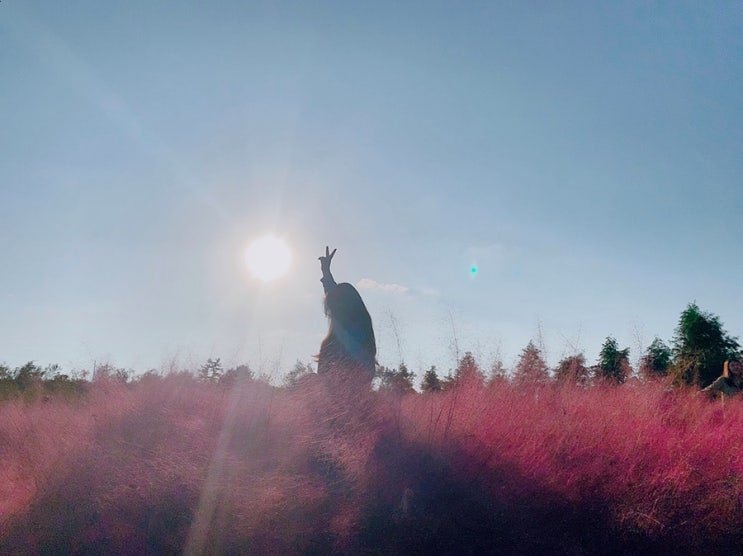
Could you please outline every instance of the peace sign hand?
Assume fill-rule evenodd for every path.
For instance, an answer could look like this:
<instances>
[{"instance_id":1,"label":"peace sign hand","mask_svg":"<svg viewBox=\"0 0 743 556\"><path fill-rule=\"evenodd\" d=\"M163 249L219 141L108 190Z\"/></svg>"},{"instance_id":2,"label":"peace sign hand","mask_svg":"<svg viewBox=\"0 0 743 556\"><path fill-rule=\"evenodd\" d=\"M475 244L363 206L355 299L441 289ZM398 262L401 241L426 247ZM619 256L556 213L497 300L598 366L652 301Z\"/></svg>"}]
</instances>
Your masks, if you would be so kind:
<instances>
[{"instance_id":1,"label":"peace sign hand","mask_svg":"<svg viewBox=\"0 0 743 556\"><path fill-rule=\"evenodd\" d=\"M330 267L331 261L337 250L338 249L334 249L331 254L327 245L326 250L325 256L320 256L319 258L321 265L321 269L324 275L330 273Z\"/></svg>"}]
</instances>

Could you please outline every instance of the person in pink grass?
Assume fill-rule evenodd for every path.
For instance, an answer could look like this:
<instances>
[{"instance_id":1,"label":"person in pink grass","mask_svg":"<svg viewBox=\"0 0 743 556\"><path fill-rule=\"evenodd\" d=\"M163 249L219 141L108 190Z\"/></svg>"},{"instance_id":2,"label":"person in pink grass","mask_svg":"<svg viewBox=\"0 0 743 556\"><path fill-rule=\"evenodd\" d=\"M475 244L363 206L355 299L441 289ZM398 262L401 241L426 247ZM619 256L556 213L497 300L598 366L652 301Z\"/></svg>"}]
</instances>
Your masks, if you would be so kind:
<instances>
[{"instance_id":1,"label":"person in pink grass","mask_svg":"<svg viewBox=\"0 0 743 556\"><path fill-rule=\"evenodd\" d=\"M321 280L325 293L324 308L329 321L329 330L321 345L318 357L318 375L329 375L363 381L370 384L374 377L376 364L376 342L370 315L360 295L354 286L348 283L336 283L330 269L331 261L337 250L330 251L326 246L325 255L319 257L322 274Z\"/></svg>"},{"instance_id":2,"label":"person in pink grass","mask_svg":"<svg viewBox=\"0 0 743 556\"><path fill-rule=\"evenodd\" d=\"M743 391L743 362L739 361L724 361L723 374L719 377L711 384L701 391L709 394L713 397L720 395L727 397L733 396Z\"/></svg>"}]
</instances>

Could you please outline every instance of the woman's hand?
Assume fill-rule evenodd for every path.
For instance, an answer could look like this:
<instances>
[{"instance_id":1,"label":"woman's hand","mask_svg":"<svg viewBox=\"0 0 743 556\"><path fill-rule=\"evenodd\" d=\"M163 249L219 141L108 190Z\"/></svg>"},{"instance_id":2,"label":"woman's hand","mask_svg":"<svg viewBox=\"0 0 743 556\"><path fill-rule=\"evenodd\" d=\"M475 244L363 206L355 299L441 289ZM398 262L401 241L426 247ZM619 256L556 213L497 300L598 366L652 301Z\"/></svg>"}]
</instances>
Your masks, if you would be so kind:
<instances>
[{"instance_id":1,"label":"woman's hand","mask_svg":"<svg viewBox=\"0 0 743 556\"><path fill-rule=\"evenodd\" d=\"M320 256L319 258L321 265L321 269L324 276L330 273L330 267L331 261L333 257L337 250L338 249L334 249L331 254L327 245L326 250L325 256Z\"/></svg>"}]
</instances>

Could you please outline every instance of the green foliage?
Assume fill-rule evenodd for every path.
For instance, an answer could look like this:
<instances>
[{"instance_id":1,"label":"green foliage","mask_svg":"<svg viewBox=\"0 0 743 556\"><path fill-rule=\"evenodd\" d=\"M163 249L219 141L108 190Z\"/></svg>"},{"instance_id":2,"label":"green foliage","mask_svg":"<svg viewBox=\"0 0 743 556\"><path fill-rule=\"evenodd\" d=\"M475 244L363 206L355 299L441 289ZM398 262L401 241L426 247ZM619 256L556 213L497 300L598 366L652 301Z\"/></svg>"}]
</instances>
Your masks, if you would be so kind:
<instances>
[{"instance_id":1,"label":"green foliage","mask_svg":"<svg viewBox=\"0 0 743 556\"><path fill-rule=\"evenodd\" d=\"M223 369L220 358L215 359L209 358L205 364L200 367L198 374L199 379L204 382L218 382L223 373Z\"/></svg>"},{"instance_id":2,"label":"green foliage","mask_svg":"<svg viewBox=\"0 0 743 556\"><path fill-rule=\"evenodd\" d=\"M439 392L443 389L443 385L437 374L435 366L431 366L429 370L425 372L421 386L421 389L425 392Z\"/></svg>"},{"instance_id":3,"label":"green foliage","mask_svg":"<svg viewBox=\"0 0 743 556\"><path fill-rule=\"evenodd\" d=\"M69 398L79 397L87 391L89 386L89 382L85 380L72 378L68 375L63 373L57 373L50 379L44 380L44 391L51 395L60 395Z\"/></svg>"},{"instance_id":4,"label":"green foliage","mask_svg":"<svg viewBox=\"0 0 743 556\"><path fill-rule=\"evenodd\" d=\"M624 383L631 373L631 368L629 362L629 348L619 349L618 344L615 338L608 336L605 341L600 352L598 364L596 368L597 379L604 380L611 383L620 384Z\"/></svg>"},{"instance_id":5,"label":"green foliage","mask_svg":"<svg viewBox=\"0 0 743 556\"><path fill-rule=\"evenodd\" d=\"M701 310L696 303L690 303L680 316L673 341L673 361L670 372L676 384L692 384L705 387L712 383L721 373L725 360L738 360L740 356L740 346L736 338L729 335L716 315Z\"/></svg>"},{"instance_id":6,"label":"green foliage","mask_svg":"<svg viewBox=\"0 0 743 556\"><path fill-rule=\"evenodd\" d=\"M56 364L47 365L45 378L43 385L44 393L54 397L62 397L69 400L74 399L78 399L88 392L91 383L82 378L80 378L73 372L71 377L69 374L63 372L60 366Z\"/></svg>"},{"instance_id":7,"label":"green foliage","mask_svg":"<svg viewBox=\"0 0 743 556\"><path fill-rule=\"evenodd\" d=\"M508 381L508 372L499 356L492 362L489 375L487 382L488 386L493 386L497 384L504 383Z\"/></svg>"},{"instance_id":8,"label":"green foliage","mask_svg":"<svg viewBox=\"0 0 743 556\"><path fill-rule=\"evenodd\" d=\"M153 384L161 381L163 377L160 374L156 369L149 369L144 373L140 376L137 382L140 384L149 384L147 383Z\"/></svg>"},{"instance_id":9,"label":"green foliage","mask_svg":"<svg viewBox=\"0 0 743 556\"><path fill-rule=\"evenodd\" d=\"M297 386L301 379L306 376L313 374L314 371L310 363L305 364L298 360L297 360L292 370L284 377L284 386L290 388Z\"/></svg>"},{"instance_id":10,"label":"green foliage","mask_svg":"<svg viewBox=\"0 0 743 556\"><path fill-rule=\"evenodd\" d=\"M255 379L254 373L247 364L242 364L235 367L230 368L222 375L218 379L219 384L230 387L235 385L237 383L245 381L250 381Z\"/></svg>"},{"instance_id":11,"label":"green foliage","mask_svg":"<svg viewBox=\"0 0 743 556\"><path fill-rule=\"evenodd\" d=\"M379 389L388 391L403 395L414 391L413 384L415 373L411 372L404 363L401 363L398 369L392 369L380 366L377 371L377 375L380 380L379 385Z\"/></svg>"},{"instance_id":12,"label":"green foliage","mask_svg":"<svg viewBox=\"0 0 743 556\"><path fill-rule=\"evenodd\" d=\"M5 365L0 365L0 401L14 397L18 391L17 386L15 382L13 373L9 367Z\"/></svg>"},{"instance_id":13,"label":"green foliage","mask_svg":"<svg viewBox=\"0 0 743 556\"><path fill-rule=\"evenodd\" d=\"M471 352L467 351L460 360L454 375L454 380L458 383L476 384L481 387L484 383L484 375L480 369L476 360Z\"/></svg>"},{"instance_id":14,"label":"green foliage","mask_svg":"<svg viewBox=\"0 0 743 556\"><path fill-rule=\"evenodd\" d=\"M123 384L125 384L129 382L133 373L124 368L117 368L110 364L106 363L107 364L98 365L94 367L93 376L93 381L102 380L114 380Z\"/></svg>"},{"instance_id":15,"label":"green foliage","mask_svg":"<svg viewBox=\"0 0 743 556\"><path fill-rule=\"evenodd\" d=\"M23 392L31 389L40 385L46 372L32 361L30 361L14 371L14 378L19 390Z\"/></svg>"},{"instance_id":16,"label":"green foliage","mask_svg":"<svg viewBox=\"0 0 743 556\"><path fill-rule=\"evenodd\" d=\"M74 379L62 372L60 365L52 364L44 368L31 361L24 365L11 370L7 365L0 365L0 400L4 400L20 398L29 403L41 399L48 399L48 396L63 396L67 398L79 397L86 391L88 383L84 380Z\"/></svg>"},{"instance_id":17,"label":"green foliage","mask_svg":"<svg viewBox=\"0 0 743 556\"><path fill-rule=\"evenodd\" d=\"M672 353L671 349L664 341L656 336L651 344L650 344L641 358L639 371L641 376L647 379L661 378L667 376L672 357Z\"/></svg>"},{"instance_id":18,"label":"green foliage","mask_svg":"<svg viewBox=\"0 0 743 556\"><path fill-rule=\"evenodd\" d=\"M531 340L522 351L514 370L514 375L513 379L515 384L524 386L547 382L549 378L548 366L542 357L541 352Z\"/></svg>"},{"instance_id":19,"label":"green foliage","mask_svg":"<svg viewBox=\"0 0 743 556\"><path fill-rule=\"evenodd\" d=\"M560 361L554 371L557 382L564 384L570 383L571 384L585 385L589 382L590 376L590 371L586 365L585 357L583 353L579 353L565 358Z\"/></svg>"}]
</instances>

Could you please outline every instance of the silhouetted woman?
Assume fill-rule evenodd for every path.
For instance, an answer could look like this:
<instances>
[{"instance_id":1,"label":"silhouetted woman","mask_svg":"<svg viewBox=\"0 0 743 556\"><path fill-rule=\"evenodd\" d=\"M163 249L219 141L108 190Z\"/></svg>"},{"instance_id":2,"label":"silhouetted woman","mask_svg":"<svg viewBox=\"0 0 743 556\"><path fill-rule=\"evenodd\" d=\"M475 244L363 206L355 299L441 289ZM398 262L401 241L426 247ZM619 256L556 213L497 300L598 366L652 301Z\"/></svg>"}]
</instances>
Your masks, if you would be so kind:
<instances>
[{"instance_id":1,"label":"silhouetted woman","mask_svg":"<svg viewBox=\"0 0 743 556\"><path fill-rule=\"evenodd\" d=\"M325 256L319 257L322 273L321 281L325 292L325 312L329 319L329 333L322 342L318 359L318 374L335 374L339 376L371 382L374 376L376 360L376 345L371 318L358 291L349 283L336 283L330 271L330 265L336 249L331 253L327 246Z\"/></svg>"}]
</instances>

